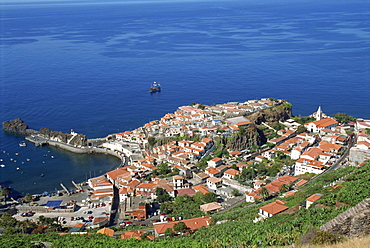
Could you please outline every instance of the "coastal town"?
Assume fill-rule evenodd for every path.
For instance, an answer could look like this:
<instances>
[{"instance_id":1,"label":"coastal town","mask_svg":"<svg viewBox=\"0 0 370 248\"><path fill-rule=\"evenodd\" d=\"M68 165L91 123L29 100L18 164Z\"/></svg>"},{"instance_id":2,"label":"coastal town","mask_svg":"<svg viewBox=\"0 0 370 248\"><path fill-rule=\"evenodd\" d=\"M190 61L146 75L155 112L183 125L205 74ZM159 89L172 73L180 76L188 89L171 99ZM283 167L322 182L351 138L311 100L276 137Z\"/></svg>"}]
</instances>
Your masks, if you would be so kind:
<instances>
[{"instance_id":1,"label":"coastal town","mask_svg":"<svg viewBox=\"0 0 370 248\"><path fill-rule=\"evenodd\" d=\"M29 219L35 220L41 216L57 218L61 225L70 229L66 233L77 234L86 234L91 229L98 229L100 233L110 236L118 236L110 227L115 226L128 229L119 233L121 239L146 237L152 239L168 234L169 229L179 234L178 225L184 222L189 233L193 232L202 227L209 227L213 214L231 209L242 203L254 204L269 199L277 198L274 202L259 208L259 215L253 222L258 222L275 215L290 210L283 199L297 193L302 186L329 171L348 166L360 166L370 158L370 120L359 119L344 121L326 115L320 107L306 119L291 117L291 104L284 100L268 98L263 99L212 105L194 104L179 107L174 113L169 113L158 120L152 121L134 130L112 134L102 139L88 140L81 146L68 144L77 134L73 129L67 142L37 134L27 137L28 141L37 144L45 143L75 152L95 152L106 153L119 157L122 162L118 168L97 177L89 178L86 182L75 184L75 189L70 190L65 187L54 195L33 195L29 202L16 205L14 217L19 220ZM201 204L197 205L200 214L196 217L190 218L176 211L175 206L168 203L180 199L191 199L186 197L198 198ZM302 206L308 208L323 195L315 194L306 199ZM272 121L266 117L268 112L276 112L279 108L283 109L279 117ZM262 129L264 139L251 139ZM236 137L234 141L247 137L243 142L228 143ZM130 227L141 227L134 230Z\"/></svg>"}]
</instances>

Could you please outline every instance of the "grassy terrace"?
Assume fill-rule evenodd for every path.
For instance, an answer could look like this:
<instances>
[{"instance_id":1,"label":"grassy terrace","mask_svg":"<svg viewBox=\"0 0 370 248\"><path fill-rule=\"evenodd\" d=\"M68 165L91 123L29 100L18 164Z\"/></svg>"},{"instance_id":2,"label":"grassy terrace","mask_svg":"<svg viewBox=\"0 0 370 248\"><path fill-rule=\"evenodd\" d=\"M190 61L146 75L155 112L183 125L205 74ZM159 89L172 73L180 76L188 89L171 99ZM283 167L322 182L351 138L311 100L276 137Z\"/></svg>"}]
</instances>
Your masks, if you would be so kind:
<instances>
[{"instance_id":1,"label":"grassy terrace","mask_svg":"<svg viewBox=\"0 0 370 248\"><path fill-rule=\"evenodd\" d=\"M313 206L308 209L302 208L299 211L297 207L291 209L286 213L271 217L263 222L252 223L257 216L258 208L274 200L267 201L250 207L245 203L231 210L213 215L213 224L208 228L202 228L193 234L181 236L159 238L154 241L145 240L139 241L134 239L126 240L118 240L102 235L66 235L48 234L28 235L16 234L0 236L0 243L7 247L36 247L29 241L48 241L53 243L53 247L120 247L124 246L143 247L249 247L281 246L298 243L302 235L311 227L317 228L347 209L370 197L370 163L360 167L348 167L330 172L303 187L293 196L286 199L288 206L293 207L301 203L309 196L315 193L322 193L323 197ZM324 186L345 176L345 180L342 187L333 188ZM227 219L225 223L216 225L215 222Z\"/></svg>"}]
</instances>

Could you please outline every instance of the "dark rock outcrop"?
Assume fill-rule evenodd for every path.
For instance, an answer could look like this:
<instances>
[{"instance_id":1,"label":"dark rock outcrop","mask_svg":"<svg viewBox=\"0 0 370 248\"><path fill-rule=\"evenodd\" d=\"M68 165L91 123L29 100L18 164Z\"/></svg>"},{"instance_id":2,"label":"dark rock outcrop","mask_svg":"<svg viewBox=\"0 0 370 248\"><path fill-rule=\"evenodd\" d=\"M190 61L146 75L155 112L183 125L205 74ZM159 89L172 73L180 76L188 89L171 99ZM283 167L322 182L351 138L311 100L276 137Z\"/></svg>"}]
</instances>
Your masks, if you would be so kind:
<instances>
[{"instance_id":1,"label":"dark rock outcrop","mask_svg":"<svg viewBox=\"0 0 370 248\"><path fill-rule=\"evenodd\" d=\"M4 131L21 135L35 135L37 134L54 141L65 143L67 143L71 145L81 146L85 146L87 140L85 135L81 134L77 134L73 135L69 133L63 133L58 131L54 131L47 128L41 128L40 131L32 130L34 129L29 129L27 124L23 122L23 120L19 118L12 120L3 122L2 125Z\"/></svg>"},{"instance_id":2,"label":"dark rock outcrop","mask_svg":"<svg viewBox=\"0 0 370 248\"><path fill-rule=\"evenodd\" d=\"M283 121L290 118L292 115L292 106L289 102L285 102L281 104L271 108L260 111L246 117L253 123L259 125L263 122L274 122Z\"/></svg>"},{"instance_id":3,"label":"dark rock outcrop","mask_svg":"<svg viewBox=\"0 0 370 248\"><path fill-rule=\"evenodd\" d=\"M32 129L29 129L27 124L23 122L23 120L19 118L17 118L15 119L10 121L6 121L2 123L2 127L4 131L17 134L24 135L29 135L37 133L37 131Z\"/></svg>"},{"instance_id":4,"label":"dark rock outcrop","mask_svg":"<svg viewBox=\"0 0 370 248\"><path fill-rule=\"evenodd\" d=\"M264 142L264 136L261 135L258 129L251 127L246 129L244 133L240 133L235 135L231 138L227 139L226 146L227 149L234 150L239 150L239 151L247 149L251 149L254 147L262 145Z\"/></svg>"}]
</instances>

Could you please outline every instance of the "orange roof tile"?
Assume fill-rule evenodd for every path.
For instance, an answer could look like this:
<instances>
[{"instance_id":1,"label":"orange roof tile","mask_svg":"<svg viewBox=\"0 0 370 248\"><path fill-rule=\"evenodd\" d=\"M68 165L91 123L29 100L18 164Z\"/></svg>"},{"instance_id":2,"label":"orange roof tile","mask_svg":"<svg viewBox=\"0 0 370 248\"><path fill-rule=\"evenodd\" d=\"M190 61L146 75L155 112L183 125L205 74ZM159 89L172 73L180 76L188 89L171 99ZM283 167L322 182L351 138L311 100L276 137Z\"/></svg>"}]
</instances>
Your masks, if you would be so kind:
<instances>
[{"instance_id":1,"label":"orange roof tile","mask_svg":"<svg viewBox=\"0 0 370 248\"><path fill-rule=\"evenodd\" d=\"M204 185L200 185L202 184L198 185L197 185L192 188L195 189L197 191L201 192L203 194L210 193L210 190Z\"/></svg>"},{"instance_id":2,"label":"orange roof tile","mask_svg":"<svg viewBox=\"0 0 370 248\"><path fill-rule=\"evenodd\" d=\"M99 230L96 232L102 234L112 237L113 237L114 233L114 230L108 228L104 228Z\"/></svg>"},{"instance_id":3,"label":"orange roof tile","mask_svg":"<svg viewBox=\"0 0 370 248\"><path fill-rule=\"evenodd\" d=\"M222 179L213 177L211 177L206 180L215 184L222 182Z\"/></svg>"},{"instance_id":4,"label":"orange roof tile","mask_svg":"<svg viewBox=\"0 0 370 248\"><path fill-rule=\"evenodd\" d=\"M225 171L224 174L235 175L239 174L240 172L240 171L233 169L229 169Z\"/></svg>"},{"instance_id":5,"label":"orange roof tile","mask_svg":"<svg viewBox=\"0 0 370 248\"><path fill-rule=\"evenodd\" d=\"M308 182L307 180L303 179L302 179L296 183L295 186L298 187L303 185Z\"/></svg>"},{"instance_id":6,"label":"orange roof tile","mask_svg":"<svg viewBox=\"0 0 370 248\"><path fill-rule=\"evenodd\" d=\"M204 227L208 227L211 218L208 216L204 216L202 217L194 218L190 219L186 219L184 220L171 222L165 223L160 223L156 224L156 223L153 225L155 230L157 234L163 234L168 228L172 229L175 224L180 222L184 222L189 229L194 230L198 229L204 226Z\"/></svg>"},{"instance_id":7,"label":"orange roof tile","mask_svg":"<svg viewBox=\"0 0 370 248\"><path fill-rule=\"evenodd\" d=\"M270 214L274 215L284 211L290 208L286 206L281 204L280 202L276 201L261 207L260 208L260 209Z\"/></svg>"}]
</instances>

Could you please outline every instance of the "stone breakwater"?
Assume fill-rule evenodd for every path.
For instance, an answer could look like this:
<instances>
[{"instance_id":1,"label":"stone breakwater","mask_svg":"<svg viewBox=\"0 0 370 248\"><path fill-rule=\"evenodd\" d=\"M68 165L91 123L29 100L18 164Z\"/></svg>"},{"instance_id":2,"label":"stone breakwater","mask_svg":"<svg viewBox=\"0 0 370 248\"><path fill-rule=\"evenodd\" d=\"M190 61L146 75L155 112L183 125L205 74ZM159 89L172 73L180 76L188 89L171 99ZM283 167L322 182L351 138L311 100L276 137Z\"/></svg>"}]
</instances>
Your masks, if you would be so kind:
<instances>
[{"instance_id":1,"label":"stone breakwater","mask_svg":"<svg viewBox=\"0 0 370 248\"><path fill-rule=\"evenodd\" d=\"M23 122L23 120L19 118L10 121L6 121L2 123L2 127L4 131L21 135L27 136L26 140L35 144L36 146L41 145L48 145L52 146L75 153L82 154L92 154L97 153L108 154L116 157L120 159L124 164L125 160L125 156L124 155L105 148L101 148L97 147L99 143L104 141L97 139L92 140L88 140L85 135L72 132L70 133L63 133L58 131L54 131L47 128L41 128L40 131L29 129L27 124Z\"/></svg>"},{"instance_id":2,"label":"stone breakwater","mask_svg":"<svg viewBox=\"0 0 370 248\"><path fill-rule=\"evenodd\" d=\"M2 123L2 127L4 131L21 135L29 136L30 135L37 135L41 137L46 139L69 144L73 146L86 146L87 142L86 136L82 134L72 133L65 133L51 130L47 128L41 128L38 132L37 130L29 129L27 124L23 122L23 120L19 118L10 121L6 121Z\"/></svg>"},{"instance_id":3,"label":"stone breakwater","mask_svg":"<svg viewBox=\"0 0 370 248\"><path fill-rule=\"evenodd\" d=\"M48 145L52 146L78 154L106 154L114 156L118 158L122 161L122 165L125 161L125 157L124 155L106 148L90 147L92 146L84 147L79 147L65 143L48 139L47 139L41 135L33 135L26 137L27 142L28 141L34 143L37 145Z\"/></svg>"}]
</instances>

